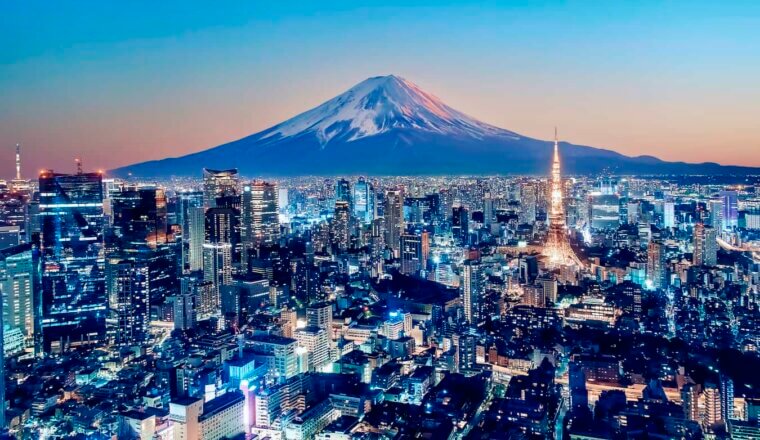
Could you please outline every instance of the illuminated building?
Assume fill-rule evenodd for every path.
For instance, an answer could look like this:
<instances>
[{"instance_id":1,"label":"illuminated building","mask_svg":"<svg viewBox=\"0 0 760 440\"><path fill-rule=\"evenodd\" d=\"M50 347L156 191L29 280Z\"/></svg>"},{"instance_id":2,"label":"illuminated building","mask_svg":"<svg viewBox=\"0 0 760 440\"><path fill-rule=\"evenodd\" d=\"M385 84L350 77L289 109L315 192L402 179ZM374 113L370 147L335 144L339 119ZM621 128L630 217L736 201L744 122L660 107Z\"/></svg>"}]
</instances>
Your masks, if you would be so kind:
<instances>
[{"instance_id":1,"label":"illuminated building","mask_svg":"<svg viewBox=\"0 0 760 440\"><path fill-rule=\"evenodd\" d=\"M239 182L237 169L219 170L208 169L204 168L203 173L203 201L204 207L209 208L217 207L217 199L225 197L229 197L238 195Z\"/></svg>"},{"instance_id":2,"label":"illuminated building","mask_svg":"<svg viewBox=\"0 0 760 440\"><path fill-rule=\"evenodd\" d=\"M107 304L104 270L103 233L104 226L102 177L100 173L57 174L52 171L44 171L39 176L40 199L39 211L41 228L40 248L42 256L42 328L45 348L49 349L53 344L57 350L67 344L76 345L100 341L105 338L105 324Z\"/></svg>"},{"instance_id":3,"label":"illuminated building","mask_svg":"<svg viewBox=\"0 0 760 440\"><path fill-rule=\"evenodd\" d=\"M660 241L651 241L648 246L647 251L647 280L651 283L651 287L655 289L662 289L667 287L667 271L665 255L665 247Z\"/></svg>"},{"instance_id":4,"label":"illuminated building","mask_svg":"<svg viewBox=\"0 0 760 440\"><path fill-rule=\"evenodd\" d=\"M558 142L555 131L554 155L552 167L551 186L551 196L549 216L549 229L544 248L543 253L546 258L547 265L551 267L576 265L582 267L582 264L569 244L565 231L565 219L563 201L562 181L560 171L560 161L558 149Z\"/></svg>"},{"instance_id":5,"label":"illuminated building","mask_svg":"<svg viewBox=\"0 0 760 440\"><path fill-rule=\"evenodd\" d=\"M694 228L693 245L693 264L697 266L715 266L717 263L717 229L705 226L701 223L697 223Z\"/></svg>"},{"instance_id":6,"label":"illuminated building","mask_svg":"<svg viewBox=\"0 0 760 440\"><path fill-rule=\"evenodd\" d=\"M252 231L253 242L257 245L263 243L272 243L277 241L280 235L280 231L278 207L277 190L275 185L264 181L257 180L252 182L250 186L251 190L251 204L252 220L253 224Z\"/></svg>"},{"instance_id":7,"label":"illuminated building","mask_svg":"<svg viewBox=\"0 0 760 440\"><path fill-rule=\"evenodd\" d=\"M385 193L384 221L385 225L385 243L393 252L394 256L398 257L400 254L400 238L405 228L403 212L404 200L403 192L399 190L392 190Z\"/></svg>"},{"instance_id":8,"label":"illuminated building","mask_svg":"<svg viewBox=\"0 0 760 440\"><path fill-rule=\"evenodd\" d=\"M462 267L462 285L461 283L465 318L468 323L475 326L480 322L480 317L481 298L483 294L484 276L481 265L477 261L467 260Z\"/></svg>"},{"instance_id":9,"label":"illuminated building","mask_svg":"<svg viewBox=\"0 0 760 440\"><path fill-rule=\"evenodd\" d=\"M36 295L39 286L35 284L36 273L37 253L30 244L25 244L0 250L0 293L2 293L2 324L9 329L19 329L30 346L34 342L38 316L39 299Z\"/></svg>"},{"instance_id":10,"label":"illuminated building","mask_svg":"<svg viewBox=\"0 0 760 440\"><path fill-rule=\"evenodd\" d=\"M455 206L452 210L453 214L452 219L452 235L456 243L461 246L467 245L469 241L469 213L467 208L463 206Z\"/></svg>"},{"instance_id":11,"label":"illuminated building","mask_svg":"<svg viewBox=\"0 0 760 440\"><path fill-rule=\"evenodd\" d=\"M150 318L149 313L149 286L150 282L148 265L140 261L128 260L112 262L108 261L106 266L109 301L113 324L108 332L113 332L113 339L116 344L122 346L138 345L146 342L149 336L148 331Z\"/></svg>"},{"instance_id":12,"label":"illuminated building","mask_svg":"<svg viewBox=\"0 0 760 440\"><path fill-rule=\"evenodd\" d=\"M182 234L182 270L188 272L194 272L202 269L203 260L202 249L205 232L205 223L203 203L204 192L179 192L177 199L177 223L181 226Z\"/></svg>"},{"instance_id":13,"label":"illuminated building","mask_svg":"<svg viewBox=\"0 0 760 440\"><path fill-rule=\"evenodd\" d=\"M369 224L374 220L375 214L375 198L374 189L371 183L367 182L364 177L360 177L358 181L355 184L353 190L353 212L355 217L361 222L365 224Z\"/></svg>"}]
</instances>

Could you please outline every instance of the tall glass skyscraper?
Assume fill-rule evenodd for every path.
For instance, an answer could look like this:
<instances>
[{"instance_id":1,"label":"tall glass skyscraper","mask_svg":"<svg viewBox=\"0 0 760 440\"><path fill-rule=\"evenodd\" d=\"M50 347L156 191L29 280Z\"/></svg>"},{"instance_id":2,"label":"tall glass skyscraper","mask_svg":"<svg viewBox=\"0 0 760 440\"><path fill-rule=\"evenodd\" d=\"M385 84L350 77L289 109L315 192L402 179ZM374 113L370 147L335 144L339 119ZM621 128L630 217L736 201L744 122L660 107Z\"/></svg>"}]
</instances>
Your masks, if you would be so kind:
<instances>
[{"instance_id":1,"label":"tall glass skyscraper","mask_svg":"<svg viewBox=\"0 0 760 440\"><path fill-rule=\"evenodd\" d=\"M107 304L105 284L103 235L105 219L103 208L103 192L102 177L100 173L57 174L52 171L43 171L39 178L40 203L39 210L41 232L40 243L42 263L42 325L44 349L59 348L102 340L105 336L105 323Z\"/></svg>"},{"instance_id":2,"label":"tall glass skyscraper","mask_svg":"<svg viewBox=\"0 0 760 440\"><path fill-rule=\"evenodd\" d=\"M367 182L364 177L360 177L353 187L353 212L355 217L364 224L369 224L374 220L375 214L375 198L374 189L371 183Z\"/></svg>"}]
</instances>

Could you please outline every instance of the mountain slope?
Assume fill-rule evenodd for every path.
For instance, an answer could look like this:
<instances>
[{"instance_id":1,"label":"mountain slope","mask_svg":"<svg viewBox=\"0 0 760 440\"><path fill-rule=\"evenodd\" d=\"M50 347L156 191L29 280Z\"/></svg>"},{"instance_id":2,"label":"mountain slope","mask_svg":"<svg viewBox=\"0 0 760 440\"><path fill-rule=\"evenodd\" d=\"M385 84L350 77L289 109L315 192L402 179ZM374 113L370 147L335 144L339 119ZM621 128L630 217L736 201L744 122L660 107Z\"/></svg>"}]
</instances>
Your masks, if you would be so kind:
<instances>
[{"instance_id":1,"label":"mountain slope","mask_svg":"<svg viewBox=\"0 0 760 440\"><path fill-rule=\"evenodd\" d=\"M469 174L547 174L553 143L525 137L513 132L481 122L452 108L405 79L391 75L369 78L325 103L259 133L210 149L181 157L141 163L114 170L113 174L147 177L196 176L203 167L223 169L237 167L242 174L272 176L356 174L382 175ZM665 162L649 156L630 157L608 150L562 143L563 171L568 174L578 174L603 172L650 174L743 174L759 172L753 168L722 166L713 163L689 164L678 162Z\"/></svg>"}]
</instances>

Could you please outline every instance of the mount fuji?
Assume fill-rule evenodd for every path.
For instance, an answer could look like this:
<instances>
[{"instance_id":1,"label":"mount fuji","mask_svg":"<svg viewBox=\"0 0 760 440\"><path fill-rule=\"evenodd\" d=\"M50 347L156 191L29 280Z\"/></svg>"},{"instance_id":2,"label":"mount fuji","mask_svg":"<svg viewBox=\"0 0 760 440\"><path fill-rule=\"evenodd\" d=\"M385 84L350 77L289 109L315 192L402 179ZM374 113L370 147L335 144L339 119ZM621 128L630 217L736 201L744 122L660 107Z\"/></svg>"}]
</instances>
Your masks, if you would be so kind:
<instances>
[{"instance_id":1,"label":"mount fuji","mask_svg":"<svg viewBox=\"0 0 760 440\"><path fill-rule=\"evenodd\" d=\"M113 170L114 175L144 177L197 176L203 167L217 169L238 168L242 175L251 176L338 175L406 175L525 174L545 175L549 171L553 143L527 137L477 120L452 108L406 79L393 75L369 78L325 103L261 132L210 149L180 157L140 163ZM560 146L564 174L586 174L604 172L631 174L751 174L760 172L757 168L719 165L715 163L666 162L650 156L629 157L609 150L561 142Z\"/></svg>"}]
</instances>

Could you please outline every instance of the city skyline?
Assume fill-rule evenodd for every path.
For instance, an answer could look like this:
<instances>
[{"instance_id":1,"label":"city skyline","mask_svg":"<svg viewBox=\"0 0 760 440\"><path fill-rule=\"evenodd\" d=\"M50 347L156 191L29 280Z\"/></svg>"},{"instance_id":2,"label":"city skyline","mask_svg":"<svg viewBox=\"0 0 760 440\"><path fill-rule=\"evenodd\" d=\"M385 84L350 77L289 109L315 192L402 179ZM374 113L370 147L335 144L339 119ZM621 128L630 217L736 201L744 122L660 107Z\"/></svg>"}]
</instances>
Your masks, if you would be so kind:
<instances>
[{"instance_id":1,"label":"city skyline","mask_svg":"<svg viewBox=\"0 0 760 440\"><path fill-rule=\"evenodd\" d=\"M757 6L748 3L724 6L696 3L686 10L675 5L642 4L601 8L589 4L497 5L475 8L462 2L439 8L423 3L410 8L394 4L354 6L335 1L318 9L306 4L271 6L237 4L235 11L209 11L197 5L175 10L167 6L155 9L150 20L139 5L121 9L90 5L84 14L75 6L57 16L41 9L10 5L2 33L18 43L0 50L3 101L0 105L0 143L10 156L17 142L23 145L27 172L70 162L78 156L91 168L109 169L149 159L177 156L209 148L264 129L319 103L364 77L393 73L410 78L461 110L488 123L541 139L558 124L569 142L612 149L627 155L651 154L666 160L713 161L724 164L760 166L752 115L757 114L756 53L758 34L749 19ZM136 19L131 23L115 23L121 15ZM11 178L14 170L10 167L0 174ZM161 26L170 14L172 25ZM74 25L61 28L66 19ZM457 26L448 25L456 16Z\"/></svg>"}]
</instances>

